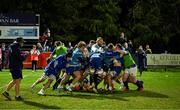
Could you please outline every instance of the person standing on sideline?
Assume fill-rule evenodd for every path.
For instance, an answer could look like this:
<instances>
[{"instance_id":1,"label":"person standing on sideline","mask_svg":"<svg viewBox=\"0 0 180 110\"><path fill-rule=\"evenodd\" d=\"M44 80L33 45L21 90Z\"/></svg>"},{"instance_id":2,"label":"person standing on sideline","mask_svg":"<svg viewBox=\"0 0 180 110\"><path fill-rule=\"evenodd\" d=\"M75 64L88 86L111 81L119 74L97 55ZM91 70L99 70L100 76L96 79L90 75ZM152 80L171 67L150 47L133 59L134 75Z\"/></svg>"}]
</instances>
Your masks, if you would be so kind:
<instances>
[{"instance_id":1,"label":"person standing on sideline","mask_svg":"<svg viewBox=\"0 0 180 110\"><path fill-rule=\"evenodd\" d=\"M33 47L30 52L31 56L32 67L32 71L35 72L37 67L38 57L40 53L38 49L37 51L36 45L33 45Z\"/></svg>"},{"instance_id":2,"label":"person standing on sideline","mask_svg":"<svg viewBox=\"0 0 180 110\"><path fill-rule=\"evenodd\" d=\"M148 67L147 66L147 54L152 54L152 50L150 48L148 44L146 46L145 54L146 52L145 64L145 68L146 72Z\"/></svg>"},{"instance_id":3,"label":"person standing on sideline","mask_svg":"<svg viewBox=\"0 0 180 110\"><path fill-rule=\"evenodd\" d=\"M152 54L152 50L150 48L148 44L147 43L145 53L148 54Z\"/></svg>"},{"instance_id":4,"label":"person standing on sideline","mask_svg":"<svg viewBox=\"0 0 180 110\"><path fill-rule=\"evenodd\" d=\"M127 38L125 37L125 33L123 32L121 32L119 37L117 41L119 41L116 43L121 43L119 44L124 45L125 42L127 42Z\"/></svg>"},{"instance_id":5,"label":"person standing on sideline","mask_svg":"<svg viewBox=\"0 0 180 110\"><path fill-rule=\"evenodd\" d=\"M23 78L22 73L23 66L23 62L28 54L30 52L24 52L24 54L21 50L22 45L23 47L24 41L22 37L18 37L11 45L10 43L9 50L9 66L10 72L12 76L13 80L11 81L10 81L5 90L2 94L4 96L9 100L11 100L11 98L9 94L10 89L14 86L15 86L15 99L18 100L23 100L23 99L20 95L20 87L21 79Z\"/></svg>"},{"instance_id":6,"label":"person standing on sideline","mask_svg":"<svg viewBox=\"0 0 180 110\"><path fill-rule=\"evenodd\" d=\"M145 64L146 54L142 46L143 45L140 45L137 51L138 61L138 67L140 74L141 77L143 73L143 72L145 69Z\"/></svg>"}]
</instances>

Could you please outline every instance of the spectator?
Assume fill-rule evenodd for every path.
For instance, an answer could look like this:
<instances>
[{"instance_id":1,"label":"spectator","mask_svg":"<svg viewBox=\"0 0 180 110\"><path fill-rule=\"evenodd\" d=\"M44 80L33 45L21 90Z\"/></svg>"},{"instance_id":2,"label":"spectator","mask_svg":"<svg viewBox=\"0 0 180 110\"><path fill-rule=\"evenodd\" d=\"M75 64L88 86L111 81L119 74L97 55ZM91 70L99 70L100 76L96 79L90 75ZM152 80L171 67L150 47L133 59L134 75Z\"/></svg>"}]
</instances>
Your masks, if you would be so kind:
<instances>
[{"instance_id":1,"label":"spectator","mask_svg":"<svg viewBox=\"0 0 180 110\"><path fill-rule=\"evenodd\" d=\"M148 54L152 54L152 50L150 49L149 45L146 45L146 48L145 53ZM145 62L145 70L147 70L147 57L146 55Z\"/></svg>"},{"instance_id":2,"label":"spectator","mask_svg":"<svg viewBox=\"0 0 180 110\"><path fill-rule=\"evenodd\" d=\"M124 45L124 50L130 52L128 53L134 54L133 50L133 46L131 41L127 42L129 43L125 42Z\"/></svg>"},{"instance_id":3,"label":"spectator","mask_svg":"<svg viewBox=\"0 0 180 110\"><path fill-rule=\"evenodd\" d=\"M129 39L128 45L128 49L131 54L134 54L133 45L132 41L130 40Z\"/></svg>"},{"instance_id":4,"label":"spectator","mask_svg":"<svg viewBox=\"0 0 180 110\"><path fill-rule=\"evenodd\" d=\"M42 43L37 43L37 49L41 54L43 52L43 48L41 44Z\"/></svg>"},{"instance_id":5,"label":"spectator","mask_svg":"<svg viewBox=\"0 0 180 110\"><path fill-rule=\"evenodd\" d=\"M44 44L47 39L47 37L44 33L42 36L39 36L39 43L41 43L41 45L45 45Z\"/></svg>"},{"instance_id":6,"label":"spectator","mask_svg":"<svg viewBox=\"0 0 180 110\"><path fill-rule=\"evenodd\" d=\"M140 45L137 51L138 61L138 67L140 72L140 76L142 76L142 72L143 72L145 68L145 64L146 54L144 50L143 49L142 45Z\"/></svg>"},{"instance_id":7,"label":"spectator","mask_svg":"<svg viewBox=\"0 0 180 110\"><path fill-rule=\"evenodd\" d=\"M122 45L124 45L125 42L127 42L127 40L124 33L125 32L121 32L120 36L118 40L118 42Z\"/></svg>"},{"instance_id":8,"label":"spectator","mask_svg":"<svg viewBox=\"0 0 180 110\"><path fill-rule=\"evenodd\" d=\"M52 44L53 40L51 36L51 33L48 27L44 33L44 36L46 36L46 39L44 45L44 51L51 51L52 49L53 42Z\"/></svg>"},{"instance_id":9,"label":"spectator","mask_svg":"<svg viewBox=\"0 0 180 110\"><path fill-rule=\"evenodd\" d=\"M23 62L25 59L28 53L27 52L23 53L20 48L23 46L24 42L23 38L22 37L18 37L15 42L12 43L9 47L9 67L13 80L8 83L10 84L8 84L6 89L2 94L9 100L11 100L11 98L8 92L9 92L12 87L15 86L15 92L16 94L15 99L18 100L22 100L22 97L20 95L20 84L22 77L23 79L22 72L23 66Z\"/></svg>"},{"instance_id":10,"label":"spectator","mask_svg":"<svg viewBox=\"0 0 180 110\"><path fill-rule=\"evenodd\" d=\"M152 50L150 49L149 45L146 45L146 48L145 53L148 54L152 54Z\"/></svg>"},{"instance_id":11,"label":"spectator","mask_svg":"<svg viewBox=\"0 0 180 110\"><path fill-rule=\"evenodd\" d=\"M31 56L32 68L33 72L35 72L37 67L38 57L40 53L39 51L36 47L36 45L33 45L33 47L30 52Z\"/></svg>"}]
</instances>

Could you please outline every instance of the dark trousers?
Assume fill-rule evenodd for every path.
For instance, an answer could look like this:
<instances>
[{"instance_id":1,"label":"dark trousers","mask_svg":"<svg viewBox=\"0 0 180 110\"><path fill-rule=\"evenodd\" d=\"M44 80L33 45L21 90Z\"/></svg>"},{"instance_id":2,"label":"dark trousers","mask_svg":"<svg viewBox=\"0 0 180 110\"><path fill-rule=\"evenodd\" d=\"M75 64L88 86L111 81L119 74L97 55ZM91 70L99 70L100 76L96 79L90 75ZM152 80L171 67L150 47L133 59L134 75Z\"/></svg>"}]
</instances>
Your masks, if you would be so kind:
<instances>
[{"instance_id":1,"label":"dark trousers","mask_svg":"<svg viewBox=\"0 0 180 110\"><path fill-rule=\"evenodd\" d=\"M32 70L36 71L37 65L37 61L33 60L32 63Z\"/></svg>"}]
</instances>

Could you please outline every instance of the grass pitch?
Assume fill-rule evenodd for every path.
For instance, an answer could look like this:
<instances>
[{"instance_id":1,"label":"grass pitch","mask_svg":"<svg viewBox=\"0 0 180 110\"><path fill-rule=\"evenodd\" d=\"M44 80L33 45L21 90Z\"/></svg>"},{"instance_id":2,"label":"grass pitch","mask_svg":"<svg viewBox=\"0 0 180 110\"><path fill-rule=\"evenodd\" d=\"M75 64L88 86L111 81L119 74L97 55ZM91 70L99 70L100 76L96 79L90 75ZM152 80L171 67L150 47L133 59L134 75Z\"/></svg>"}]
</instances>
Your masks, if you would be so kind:
<instances>
[{"instance_id":1,"label":"grass pitch","mask_svg":"<svg viewBox=\"0 0 180 110\"><path fill-rule=\"evenodd\" d=\"M130 84L130 88L131 90L127 93L122 93L119 88L119 84L116 84L116 92L112 94L100 94L80 92L73 92L72 94L62 93L64 92L53 91L52 88L48 89L45 96L40 96L36 94L41 88L43 83L36 86L33 92L30 89L31 84L38 78L40 77L43 71L39 70L33 74L31 70L24 70L23 71L24 78L21 84L21 94L25 101L15 101L14 97L15 93L14 87L10 92L10 95L13 100L8 102L1 94L0 99L0 109L113 109L169 109L180 109L180 72L164 72L166 71L158 72L145 72L142 77L136 77L144 81L144 85L145 91L141 92L135 91L136 87L135 85ZM8 70L3 70L3 72L0 72L0 92L2 93L5 87L9 82L11 80L11 76Z\"/></svg>"}]
</instances>

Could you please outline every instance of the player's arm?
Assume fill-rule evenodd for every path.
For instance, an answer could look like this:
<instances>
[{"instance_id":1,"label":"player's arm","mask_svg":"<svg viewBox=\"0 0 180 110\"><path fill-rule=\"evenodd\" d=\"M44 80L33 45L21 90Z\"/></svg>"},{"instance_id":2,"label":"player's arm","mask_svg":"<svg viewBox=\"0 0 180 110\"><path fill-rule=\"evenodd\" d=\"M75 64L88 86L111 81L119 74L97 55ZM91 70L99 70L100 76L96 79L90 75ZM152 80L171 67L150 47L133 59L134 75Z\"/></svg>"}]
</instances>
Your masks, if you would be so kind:
<instances>
[{"instance_id":1,"label":"player's arm","mask_svg":"<svg viewBox=\"0 0 180 110\"><path fill-rule=\"evenodd\" d=\"M118 50L119 53L123 55L125 55L129 53L128 51L120 50Z\"/></svg>"}]
</instances>

